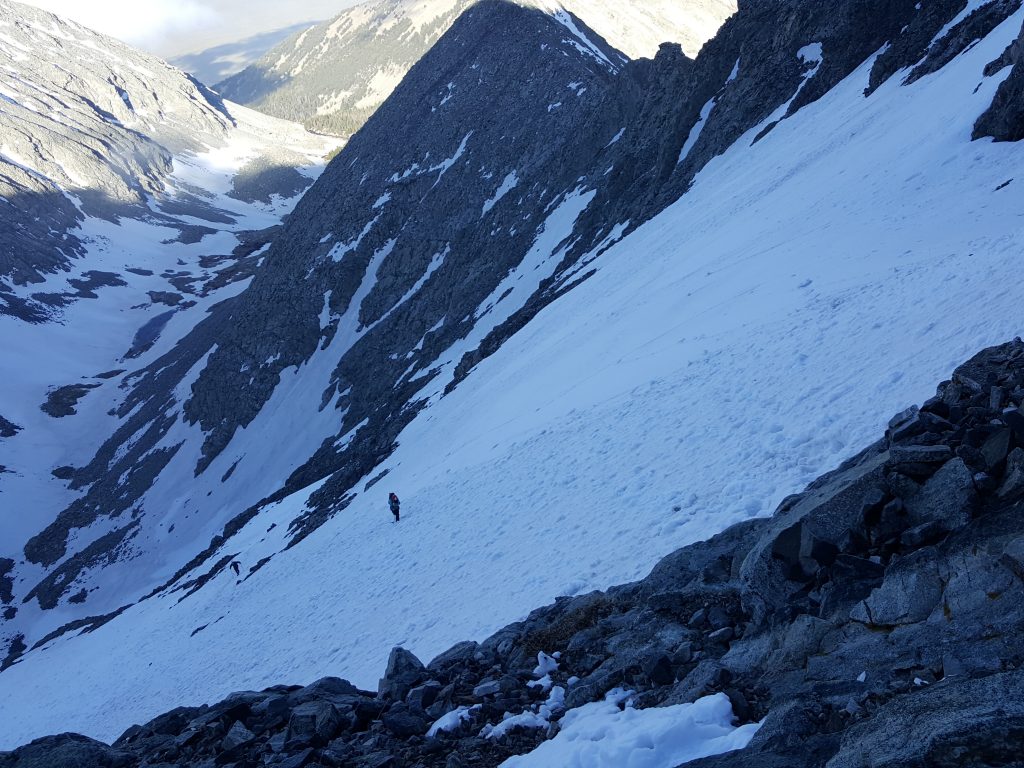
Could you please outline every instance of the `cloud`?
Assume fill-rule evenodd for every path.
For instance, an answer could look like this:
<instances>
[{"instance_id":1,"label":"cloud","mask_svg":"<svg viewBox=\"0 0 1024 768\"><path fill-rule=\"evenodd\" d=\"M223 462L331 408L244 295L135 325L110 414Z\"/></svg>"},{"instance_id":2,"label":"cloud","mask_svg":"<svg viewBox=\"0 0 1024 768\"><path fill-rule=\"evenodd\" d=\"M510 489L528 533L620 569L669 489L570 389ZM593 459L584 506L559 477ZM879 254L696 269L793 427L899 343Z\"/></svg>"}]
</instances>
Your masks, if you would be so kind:
<instances>
[{"instance_id":1,"label":"cloud","mask_svg":"<svg viewBox=\"0 0 1024 768\"><path fill-rule=\"evenodd\" d=\"M204 50L216 45L240 41L259 33L277 30L297 24L329 18L362 0L299 0L293 3L286 0L19 0L72 19L86 26L163 57L171 57Z\"/></svg>"},{"instance_id":2,"label":"cloud","mask_svg":"<svg viewBox=\"0 0 1024 768\"><path fill-rule=\"evenodd\" d=\"M75 20L86 26L134 45L150 49L159 49L173 40L218 24L219 15L206 4L190 0L84 0L26 0L31 4Z\"/></svg>"}]
</instances>

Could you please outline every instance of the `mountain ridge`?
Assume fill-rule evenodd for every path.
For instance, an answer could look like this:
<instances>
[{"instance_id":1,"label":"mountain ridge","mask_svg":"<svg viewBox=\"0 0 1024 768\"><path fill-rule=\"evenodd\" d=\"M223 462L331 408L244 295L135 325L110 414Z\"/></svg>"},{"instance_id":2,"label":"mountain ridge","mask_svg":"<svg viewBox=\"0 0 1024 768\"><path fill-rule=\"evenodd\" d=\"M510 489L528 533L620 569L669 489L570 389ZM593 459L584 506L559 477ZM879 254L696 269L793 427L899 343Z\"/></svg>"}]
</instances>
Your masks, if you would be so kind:
<instances>
[{"instance_id":1,"label":"mountain ridge","mask_svg":"<svg viewBox=\"0 0 1024 768\"><path fill-rule=\"evenodd\" d=\"M7 71L0 82L5 107L0 117L4 138L2 158L4 219L0 257L0 312L38 323L55 314L70 298L43 289L48 277L69 272L87 250L77 231L88 217L115 221L121 217L147 218L174 226L183 213L194 218L212 217L213 223L224 218L199 196L178 188L176 203L166 199L175 156L225 146L240 123L220 98L205 86L154 57L37 8L10 1L0 12L0 28L9 30L0 41L0 57ZM285 141L301 141L294 127L255 115L242 107L234 108L244 123ZM58 233L60 246L51 248L51 233ZM74 66L65 66L59 58L70 57Z\"/></svg>"},{"instance_id":2,"label":"mountain ridge","mask_svg":"<svg viewBox=\"0 0 1024 768\"><path fill-rule=\"evenodd\" d=\"M312 129L347 136L355 132L399 83L409 69L476 0L374 0L342 12L338 17L298 34L272 50L258 62L214 86L227 97L275 115L301 121ZM522 0L522 6L578 19L628 57L653 56L659 44L666 41L680 42L692 56L736 8L731 0L690 0L682 10L667 0L629 4L536 0Z\"/></svg>"},{"instance_id":3,"label":"mountain ridge","mask_svg":"<svg viewBox=\"0 0 1024 768\"><path fill-rule=\"evenodd\" d=\"M82 491L79 508L124 509L125 518L60 531L35 554L69 557L138 510L150 542L139 535L110 567L54 572L18 561L8 577L19 601L45 577L49 613L30 599L15 624L36 648L0 675L0 685L52 686L45 669L58 658L92 681L107 667L97 646L147 648L148 678L191 692L182 670L197 664L209 692L313 673L313 667L345 668L359 682L378 669L389 640L439 650L456 637L485 635L543 599L629 578L659 551L711 535L729 523L749 518L845 455L876 421L879 400L895 410L982 340L1013 334L1013 287L1002 280L1018 240L1006 189L1020 160L1018 146L971 141L972 129L1014 71L1003 51L1020 33L1019 3L950 4L920 17L912 4L884 7L861 26L863 7L768 3L742 10L695 64L670 46L653 61L622 63L588 30L568 43L563 22L500 5L488 7L549 39L571 66L509 92L501 77L543 62L534 45L499 49L507 58L483 81L470 54L494 44L482 16L468 16L337 159L270 247L255 288L223 304L174 352L168 344L144 361L146 382L117 400L119 434L69 475ZM402 494L410 513L393 533L373 516L383 479ZM95 692L113 718L151 706L117 685ZM123 609L120 616L82 636L52 636L62 621ZM124 609L122 585L133 578L158 590L148 601ZM410 604L444 605L447 627L423 624ZM518 137L540 127L545 140L525 147L535 167L520 167ZM464 119L496 96L503 108L482 125ZM253 625L262 628L259 642L246 642L244 670L230 656ZM418 305L413 324L388 343L383 332ZM178 447L163 471L130 473L137 461L161 462ZM896 57L875 55L886 35L902 40ZM12 728L38 728L30 713L10 712ZM567 134L582 138L574 152L551 158ZM337 643L338 625L361 628L352 643ZM246 569L235 584L227 567L238 557ZM491 554L487 562L460 560L460 552ZM302 573L323 574L317 585L296 581ZM840 397L850 404L843 416L828 406ZM139 680L136 660L118 675ZM396 115L424 117L406 129ZM68 723L88 719L62 706Z\"/></svg>"},{"instance_id":4,"label":"mountain ridge","mask_svg":"<svg viewBox=\"0 0 1024 768\"><path fill-rule=\"evenodd\" d=\"M207 49L176 56L170 62L179 68L190 73L203 83L216 84L237 73L263 56L272 48L298 33L318 23L315 19L278 29L257 34L240 41L217 45Z\"/></svg>"}]
</instances>

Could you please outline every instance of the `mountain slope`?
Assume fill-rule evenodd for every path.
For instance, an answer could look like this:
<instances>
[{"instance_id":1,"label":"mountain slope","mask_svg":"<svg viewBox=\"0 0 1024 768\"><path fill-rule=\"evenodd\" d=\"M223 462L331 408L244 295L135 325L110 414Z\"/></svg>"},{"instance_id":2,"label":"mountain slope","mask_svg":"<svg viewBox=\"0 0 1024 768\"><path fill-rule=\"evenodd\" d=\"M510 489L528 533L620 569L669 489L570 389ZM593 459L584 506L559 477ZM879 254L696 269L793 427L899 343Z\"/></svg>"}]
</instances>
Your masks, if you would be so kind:
<instances>
[{"instance_id":1,"label":"mountain slope","mask_svg":"<svg viewBox=\"0 0 1024 768\"><path fill-rule=\"evenodd\" d=\"M263 131L261 154L283 167L304 162L302 156L273 151L274 141L299 148L325 144L287 124L259 117L241 108L231 108L208 89L162 61L34 7L8 2L0 10L0 100L0 205L3 209L0 238L0 312L39 322L76 297L41 286L47 276L69 273L88 250L78 228L89 218L115 221L123 215L179 227L185 237L194 237L200 222L181 223L181 214L208 223L223 223L225 218L196 193L178 188L175 201L159 199L169 188L175 156L227 147L239 128L251 134ZM120 280L123 276L103 275L92 282Z\"/></svg>"},{"instance_id":2,"label":"mountain slope","mask_svg":"<svg viewBox=\"0 0 1024 768\"><path fill-rule=\"evenodd\" d=\"M329 676L304 686L278 684L260 691L241 691L211 705L182 706L126 730L111 747L74 734L47 737L0 757L3 768L71 764L71 755L91 754L92 764L206 766L212 763L447 768L457 765L517 768L656 766L801 766L808 768L873 765L890 768L912 765L1013 765L1024 746L1020 692L1024 677L1024 445L1024 343L1019 339L980 352L957 368L931 398L892 417L882 437L783 502L771 517L744 521L711 538L668 554L639 582L557 600L480 642L463 640L424 664L406 648L393 648L375 692Z\"/></svg>"},{"instance_id":3,"label":"mountain slope","mask_svg":"<svg viewBox=\"0 0 1024 768\"><path fill-rule=\"evenodd\" d=\"M225 102L167 64L56 16L14 2L0 7L0 55L5 62L0 78L4 101L0 114L0 176L6 213L0 228L0 535L6 552L19 548L77 496L66 487L72 465L86 463L114 427L109 412L131 377L127 370L161 354L246 285L283 217L323 168L323 158L338 142L311 135L300 127ZM6 557L0 560L0 599L7 646L12 640L9 624L18 612L6 587L13 577ZM86 550L95 542L85 536L79 547Z\"/></svg>"},{"instance_id":4,"label":"mountain slope","mask_svg":"<svg viewBox=\"0 0 1024 768\"><path fill-rule=\"evenodd\" d=\"M478 5L444 37L306 195L250 289L145 370L119 407L120 430L72 480L83 493L8 573L22 607L12 628L39 647L0 675L3 691L31 690L45 708L3 707L14 741L69 727L109 738L137 716L166 709L153 691L173 691L164 704L338 670L367 686L382 664L381 649L402 642L427 657L458 638L484 635L547 598L638 577L663 553L760 513L872 438L883 414L925 397L933 381L976 348L1017 333L1019 293L1009 280L1021 242L1012 189L1024 158L1019 144L970 140L976 123L1014 72L1005 53L1024 23L1019 3L843 6L779 2L740 11L694 63L668 48L654 61L623 65L584 28L569 46L559 19L501 3ZM104 515L121 507L140 531L100 569L83 564L80 547L119 525ZM62 622L117 610L164 580L168 588L75 637L44 638ZM383 498L393 488L403 499L403 522L389 527ZM495 26L555 49L548 64L541 44L503 45ZM69 668L83 687L74 700L62 694ZM237 584L227 565L234 559L245 569ZM577 149L558 153L569 135Z\"/></svg>"},{"instance_id":5,"label":"mountain slope","mask_svg":"<svg viewBox=\"0 0 1024 768\"><path fill-rule=\"evenodd\" d=\"M275 317L236 302L222 304L177 346L139 361L147 364L130 376L131 390L107 408L120 419L112 438L90 459L65 467L61 474L78 496L25 543L26 562L18 577L35 585L18 594L24 605L15 623L33 643L62 625L116 610L172 577L233 517L290 483L302 488L302 477L323 477L342 465L357 478L389 451L387 444L416 410L397 415L420 384L406 380L410 361L395 362L381 346L397 342L426 356L439 353L461 327L438 322L450 311L472 312L527 252L544 217L519 224L516 200L530 200L530 209L579 204L581 194L570 194L584 168L559 149L572 138L600 147L614 131L608 123L580 124L578 110L548 108L562 92L596 109L612 78L611 49L564 42L565 25L541 13L498 4L467 16L464 33L415 73L407 94L415 103L426 89L437 89L436 69L464 71L464 94L441 112L428 102L415 106L430 129L417 141L394 127L409 105L397 103L376 122L384 138L367 133L333 167L334 180L306 196L271 249L265 252L266 279L254 289L283 310ZM501 124L464 132L483 100L508 113L532 104L531 129L510 138ZM343 393L334 371L342 360L360 375L351 414L326 405ZM466 225L479 217L488 227L505 228L506 255L478 271L477 254L495 241L490 231ZM518 27L530 40L548 40L509 51L491 21ZM240 426L257 441L234 458L220 453ZM398 267L376 288L363 276L389 255ZM497 198L517 169L530 188L524 197ZM230 387L217 379L239 375L252 390L246 397L223 399ZM373 411L372 428L362 430L352 452L338 440ZM29 482L13 489L14 502L31 503L33 488ZM366 168L353 176L344 165L360 153ZM534 176L569 188L566 193L548 192ZM293 379L288 371L301 360L309 375ZM324 520L322 512L298 529L307 533ZM421 216L411 221L401 209L421 204ZM279 330L249 335L269 319ZM197 378L208 362L218 370L201 382ZM356 318L375 301L373 319ZM261 362L231 364L238 354ZM531 143L543 133L550 140L538 148ZM470 157L489 166L469 168ZM471 220L458 210L471 207Z\"/></svg>"},{"instance_id":6,"label":"mountain slope","mask_svg":"<svg viewBox=\"0 0 1024 768\"><path fill-rule=\"evenodd\" d=\"M279 117L301 121L312 129L348 136L356 131L400 82L409 69L476 0L372 0L345 11L336 18L298 34L273 49L259 61L215 86L225 97ZM653 56L661 42L679 42L692 57L735 9L733 0L690 0L682 4L671 0L652 2L595 2L591 0L525 0L524 6L566 13L579 19L630 58Z\"/></svg>"}]
</instances>

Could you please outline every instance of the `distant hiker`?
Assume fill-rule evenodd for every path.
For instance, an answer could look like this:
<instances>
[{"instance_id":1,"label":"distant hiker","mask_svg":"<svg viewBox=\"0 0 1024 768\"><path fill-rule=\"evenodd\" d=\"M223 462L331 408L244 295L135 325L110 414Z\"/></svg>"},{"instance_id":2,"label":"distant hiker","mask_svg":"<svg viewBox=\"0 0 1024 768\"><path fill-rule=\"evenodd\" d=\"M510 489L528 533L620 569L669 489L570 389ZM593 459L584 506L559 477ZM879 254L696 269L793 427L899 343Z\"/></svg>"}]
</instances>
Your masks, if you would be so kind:
<instances>
[{"instance_id":1,"label":"distant hiker","mask_svg":"<svg viewBox=\"0 0 1024 768\"><path fill-rule=\"evenodd\" d=\"M230 562L230 566L234 572L236 576L240 575L240 564L237 560Z\"/></svg>"},{"instance_id":2,"label":"distant hiker","mask_svg":"<svg viewBox=\"0 0 1024 768\"><path fill-rule=\"evenodd\" d=\"M395 518L395 522L400 521L400 500L394 492L389 493L389 507Z\"/></svg>"}]
</instances>

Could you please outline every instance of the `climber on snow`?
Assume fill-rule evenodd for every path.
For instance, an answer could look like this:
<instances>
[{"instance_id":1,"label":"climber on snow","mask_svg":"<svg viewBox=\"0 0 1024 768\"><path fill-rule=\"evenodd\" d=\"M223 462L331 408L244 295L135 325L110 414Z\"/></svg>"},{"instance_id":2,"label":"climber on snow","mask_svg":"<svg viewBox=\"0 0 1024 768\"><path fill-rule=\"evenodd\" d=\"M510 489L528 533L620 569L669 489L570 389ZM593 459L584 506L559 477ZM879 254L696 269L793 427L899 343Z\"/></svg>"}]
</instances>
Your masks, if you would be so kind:
<instances>
[{"instance_id":1,"label":"climber on snow","mask_svg":"<svg viewBox=\"0 0 1024 768\"><path fill-rule=\"evenodd\" d=\"M391 492L388 497L390 509L395 518L395 522L400 521L400 503L399 499L395 493Z\"/></svg>"}]
</instances>

